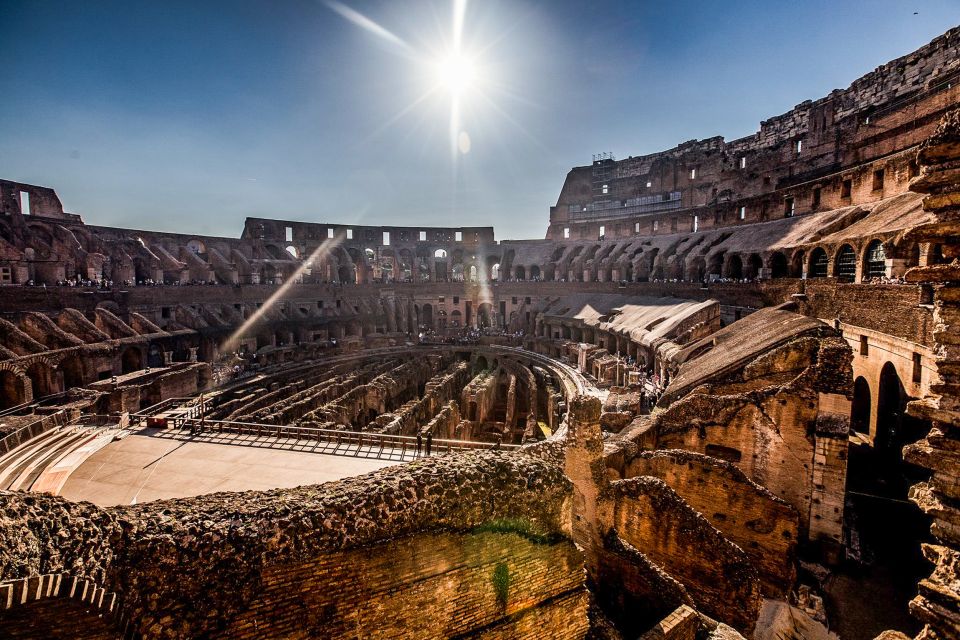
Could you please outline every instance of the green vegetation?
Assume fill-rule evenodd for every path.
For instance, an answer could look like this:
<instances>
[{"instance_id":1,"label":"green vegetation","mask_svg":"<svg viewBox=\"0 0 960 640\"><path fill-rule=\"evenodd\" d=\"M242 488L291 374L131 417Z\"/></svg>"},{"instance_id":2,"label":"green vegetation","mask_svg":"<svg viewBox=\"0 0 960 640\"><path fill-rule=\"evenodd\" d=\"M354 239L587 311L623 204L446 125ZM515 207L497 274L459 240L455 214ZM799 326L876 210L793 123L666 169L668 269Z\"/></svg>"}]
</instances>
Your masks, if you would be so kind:
<instances>
[{"instance_id":1,"label":"green vegetation","mask_svg":"<svg viewBox=\"0 0 960 640\"><path fill-rule=\"evenodd\" d=\"M561 537L555 534L543 534L536 531L533 524L525 519L515 518L503 518L489 521L478 526L473 529L471 533L513 533L523 537L535 544L550 544L556 541Z\"/></svg>"},{"instance_id":2,"label":"green vegetation","mask_svg":"<svg viewBox=\"0 0 960 640\"><path fill-rule=\"evenodd\" d=\"M495 567L492 576L492 582L498 603L502 608L506 607L509 593L510 581L510 575L508 565L503 562L499 562Z\"/></svg>"}]
</instances>

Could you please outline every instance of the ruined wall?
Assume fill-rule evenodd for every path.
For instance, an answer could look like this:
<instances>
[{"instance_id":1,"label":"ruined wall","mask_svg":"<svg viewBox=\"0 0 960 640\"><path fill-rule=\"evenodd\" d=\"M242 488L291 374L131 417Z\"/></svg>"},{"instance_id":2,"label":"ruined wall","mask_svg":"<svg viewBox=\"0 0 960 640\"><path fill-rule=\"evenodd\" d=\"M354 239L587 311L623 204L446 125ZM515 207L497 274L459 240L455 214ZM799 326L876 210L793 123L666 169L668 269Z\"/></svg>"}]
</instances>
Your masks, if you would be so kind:
<instances>
[{"instance_id":1,"label":"ruined wall","mask_svg":"<svg viewBox=\"0 0 960 640\"><path fill-rule=\"evenodd\" d=\"M687 229L697 214L701 228L755 222L783 216L785 208L803 212L861 203L904 192L917 170L910 153L897 154L917 145L932 133L940 116L957 102L958 30L954 28L914 52L890 62L854 81L849 87L815 101L806 101L784 114L762 121L758 133L728 143L719 137L685 142L668 151L616 161L605 157L595 159L592 166L574 168L567 177L555 207L551 207L548 239L597 237L602 223L608 236L621 237L636 233L635 224L645 233L661 233ZM878 169L886 174L878 186L873 174ZM874 166L857 167L876 160Z\"/></svg>"},{"instance_id":2,"label":"ruined wall","mask_svg":"<svg viewBox=\"0 0 960 640\"><path fill-rule=\"evenodd\" d=\"M960 187L957 164L960 159L960 110L954 110L942 120L937 129L917 155L923 171L911 186L913 190L925 194L924 208L937 216L934 223L914 234L920 240L943 243L943 254L948 264L929 265L907 272L907 280L932 287L936 376L929 395L907 405L907 412L914 417L932 421L932 427L927 437L904 449L904 460L930 470L931 478L910 488L910 498L932 519L931 530L938 544L922 544L924 556L935 566L930 575L919 582L917 595L910 603L911 613L926 625L919 637L941 640L957 637L960 626L960 524L960 465L957 460L960 449L960 348L957 338L960 332Z\"/></svg>"},{"instance_id":3,"label":"ruined wall","mask_svg":"<svg viewBox=\"0 0 960 640\"><path fill-rule=\"evenodd\" d=\"M638 477L613 483L615 506L613 523L619 536L626 542L640 550L651 560L684 585L699 609L708 615L719 618L745 632L752 630L760 605L760 591L756 569L742 550L721 534L661 480L649 477Z\"/></svg>"},{"instance_id":4,"label":"ruined wall","mask_svg":"<svg viewBox=\"0 0 960 640\"><path fill-rule=\"evenodd\" d=\"M582 638L586 603L575 549L566 540L570 486L558 468L528 456L485 453L434 458L327 485L257 493L221 494L109 509L71 503L55 497L0 493L4 516L0 520L2 538L17 542L0 552L0 580L61 571L88 578L121 595L125 612L145 637L192 637L239 633L275 635L293 627L341 630L345 637L356 635L357 610L326 587L338 579L340 597L351 594L355 605L375 607L375 595L392 591L398 606L419 601L418 607L362 611L379 620L409 621L412 634L428 630L417 618L427 611L437 613L426 637L445 637L450 628L492 634L478 637L537 637L549 623L549 638Z\"/></svg>"},{"instance_id":5,"label":"ruined wall","mask_svg":"<svg viewBox=\"0 0 960 640\"><path fill-rule=\"evenodd\" d=\"M793 563L798 537L799 515L796 509L751 480L733 463L686 451L665 450L643 453L627 461L624 477L649 476L660 478L695 510L701 514L727 538L744 550L757 568L765 596L782 596L792 587L795 576Z\"/></svg>"},{"instance_id":6,"label":"ruined wall","mask_svg":"<svg viewBox=\"0 0 960 640\"><path fill-rule=\"evenodd\" d=\"M291 638L346 638L367 637L394 638L446 638L465 635L478 638L583 638L587 628L587 594L583 586L582 561L572 544L532 540L516 533L481 532L414 536L354 551L332 553L300 562L265 567L257 592L242 612L210 637L237 638L262 638L264 633Z\"/></svg>"}]
</instances>

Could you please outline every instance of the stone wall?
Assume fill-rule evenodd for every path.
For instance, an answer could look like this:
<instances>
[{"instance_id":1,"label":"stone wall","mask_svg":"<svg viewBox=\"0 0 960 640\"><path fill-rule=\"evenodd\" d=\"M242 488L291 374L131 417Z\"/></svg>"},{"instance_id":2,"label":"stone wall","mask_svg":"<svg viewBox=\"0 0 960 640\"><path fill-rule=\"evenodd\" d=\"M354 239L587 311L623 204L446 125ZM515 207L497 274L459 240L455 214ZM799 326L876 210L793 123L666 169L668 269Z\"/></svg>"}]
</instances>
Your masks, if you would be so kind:
<instances>
[{"instance_id":1,"label":"stone wall","mask_svg":"<svg viewBox=\"0 0 960 640\"><path fill-rule=\"evenodd\" d=\"M624 471L624 477L651 476L661 479L726 537L747 553L758 570L758 575L765 597L784 596L792 587L795 577L794 559L798 537L799 514L796 509L751 480L734 464L708 456L680 450L660 450L641 454L629 460Z\"/></svg>"},{"instance_id":2,"label":"stone wall","mask_svg":"<svg viewBox=\"0 0 960 640\"><path fill-rule=\"evenodd\" d=\"M261 639L266 633L287 638L452 638L583 638L587 629L587 595L580 556L570 542L544 542L516 533L481 532L460 534L447 533L411 536L353 551L335 552L295 562L265 566L256 593L237 616L210 637Z\"/></svg>"},{"instance_id":3,"label":"stone wall","mask_svg":"<svg viewBox=\"0 0 960 640\"><path fill-rule=\"evenodd\" d=\"M346 607L324 586L342 578L341 593L353 593L354 602L371 602L375 594L393 591L398 606L419 603L408 611L369 610L370 619L410 620L411 629L426 628L418 618L429 612L434 622L428 637L445 637L452 627L467 633L489 631L492 637L535 637L540 625L553 624L553 638L583 637L586 601L575 551L568 541L570 485L559 469L533 457L493 453L473 453L433 458L326 485L257 493L219 494L105 510L52 497L8 492L0 494L0 538L17 542L0 551L0 581L60 571L92 580L122 597L124 611L145 637L189 637L229 634L232 629L269 635L292 626L325 626L356 634L356 607ZM406 569L381 563L404 555ZM303 589L306 576L313 576L313 588ZM560 571L539 572L544 566L568 568ZM368 579L379 570L383 579Z\"/></svg>"}]
</instances>

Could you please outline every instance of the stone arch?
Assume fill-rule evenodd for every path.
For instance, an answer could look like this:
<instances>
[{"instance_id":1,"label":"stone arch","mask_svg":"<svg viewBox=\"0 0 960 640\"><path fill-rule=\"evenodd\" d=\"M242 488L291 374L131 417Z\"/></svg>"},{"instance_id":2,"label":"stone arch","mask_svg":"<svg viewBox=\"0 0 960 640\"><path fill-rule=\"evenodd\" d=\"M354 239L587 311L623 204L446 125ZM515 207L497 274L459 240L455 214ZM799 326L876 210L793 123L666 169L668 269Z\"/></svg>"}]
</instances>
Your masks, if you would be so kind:
<instances>
[{"instance_id":1,"label":"stone arch","mask_svg":"<svg viewBox=\"0 0 960 640\"><path fill-rule=\"evenodd\" d=\"M879 278L887 275L886 266L886 256L883 244L879 239L875 239L868 244L864 253L863 278Z\"/></svg>"},{"instance_id":2,"label":"stone arch","mask_svg":"<svg viewBox=\"0 0 960 640\"><path fill-rule=\"evenodd\" d=\"M147 366L152 367L162 367L164 364L164 356L161 348L158 344L154 343L150 345L148 351L147 362Z\"/></svg>"},{"instance_id":3,"label":"stone arch","mask_svg":"<svg viewBox=\"0 0 960 640\"><path fill-rule=\"evenodd\" d=\"M137 371L143 368L143 355L139 347L135 346L129 346L121 353L121 371L125 374Z\"/></svg>"},{"instance_id":4,"label":"stone arch","mask_svg":"<svg viewBox=\"0 0 960 640\"><path fill-rule=\"evenodd\" d=\"M70 611L70 617L74 625L83 625L86 637L135 637L127 618L122 612L122 603L118 594L107 590L93 581L64 573L38 575L6 582L5 586L10 597L2 606L6 610L15 609L22 606L29 607L29 616L46 617L45 606L54 606L58 616L63 616L65 609ZM55 626L54 616L50 616L50 626ZM55 600L65 601L54 604Z\"/></svg>"},{"instance_id":5,"label":"stone arch","mask_svg":"<svg viewBox=\"0 0 960 640\"><path fill-rule=\"evenodd\" d=\"M514 268L514 278L519 281L522 281L526 279L526 271L524 266L520 265L516 265Z\"/></svg>"},{"instance_id":6,"label":"stone arch","mask_svg":"<svg viewBox=\"0 0 960 640\"><path fill-rule=\"evenodd\" d=\"M724 252L720 251L710 256L708 266L708 274L711 275L721 276L723 272Z\"/></svg>"},{"instance_id":7,"label":"stone arch","mask_svg":"<svg viewBox=\"0 0 960 640\"><path fill-rule=\"evenodd\" d=\"M30 381L34 398L51 395L61 392L60 383L55 367L48 361L44 358L39 358L32 361L26 368L26 374Z\"/></svg>"},{"instance_id":8,"label":"stone arch","mask_svg":"<svg viewBox=\"0 0 960 640\"><path fill-rule=\"evenodd\" d=\"M541 268L537 265L532 265L529 270L529 276L531 280L533 280L541 278Z\"/></svg>"},{"instance_id":9,"label":"stone arch","mask_svg":"<svg viewBox=\"0 0 960 640\"><path fill-rule=\"evenodd\" d=\"M798 250L793 253L790 266L790 276L794 278L802 278L804 275L804 267L806 263L806 253L802 250Z\"/></svg>"},{"instance_id":10,"label":"stone arch","mask_svg":"<svg viewBox=\"0 0 960 640\"><path fill-rule=\"evenodd\" d=\"M786 256L781 251L775 251L769 257L768 262L771 278L785 278L789 276L789 268Z\"/></svg>"},{"instance_id":11,"label":"stone arch","mask_svg":"<svg viewBox=\"0 0 960 640\"><path fill-rule=\"evenodd\" d=\"M744 276L750 280L759 278L763 265L762 257L755 253L751 253L748 258Z\"/></svg>"},{"instance_id":12,"label":"stone arch","mask_svg":"<svg viewBox=\"0 0 960 640\"><path fill-rule=\"evenodd\" d=\"M743 278L743 265L742 260L738 254L732 253L727 258L724 271L724 277L735 279L739 279Z\"/></svg>"},{"instance_id":13,"label":"stone arch","mask_svg":"<svg viewBox=\"0 0 960 640\"><path fill-rule=\"evenodd\" d=\"M876 428L874 436L875 447L882 451L889 449L897 440L897 432L901 428L907 401L906 392L894 365L888 361L882 366L879 378L876 402Z\"/></svg>"},{"instance_id":14,"label":"stone arch","mask_svg":"<svg viewBox=\"0 0 960 640\"><path fill-rule=\"evenodd\" d=\"M850 244L843 244L837 252L834 259L834 277L838 280L844 282L853 282L856 278L856 271L857 259L856 252Z\"/></svg>"},{"instance_id":15,"label":"stone arch","mask_svg":"<svg viewBox=\"0 0 960 640\"><path fill-rule=\"evenodd\" d=\"M706 261L704 257L700 256L690 260L687 267L687 279L696 282L701 282L705 280L706 276Z\"/></svg>"},{"instance_id":16,"label":"stone arch","mask_svg":"<svg viewBox=\"0 0 960 640\"><path fill-rule=\"evenodd\" d=\"M868 434L870 430L870 426L872 406L872 396L869 384L864 377L860 376L855 379L854 386L853 400L851 407L851 429L860 433Z\"/></svg>"},{"instance_id":17,"label":"stone arch","mask_svg":"<svg viewBox=\"0 0 960 640\"><path fill-rule=\"evenodd\" d=\"M808 278L825 278L828 274L829 259L825 250L821 247L816 247L810 254L807 275Z\"/></svg>"},{"instance_id":18,"label":"stone arch","mask_svg":"<svg viewBox=\"0 0 960 640\"><path fill-rule=\"evenodd\" d=\"M195 238L190 240L186 244L186 248L192 253L196 255L206 254L207 252L206 247L203 241Z\"/></svg>"},{"instance_id":19,"label":"stone arch","mask_svg":"<svg viewBox=\"0 0 960 640\"><path fill-rule=\"evenodd\" d=\"M86 382L86 377L84 364L82 358L77 354L73 354L63 359L60 364L60 368L63 374L63 389L67 390L74 387L82 387Z\"/></svg>"},{"instance_id":20,"label":"stone arch","mask_svg":"<svg viewBox=\"0 0 960 640\"><path fill-rule=\"evenodd\" d=\"M29 379L26 375L12 369L5 368L0 370L0 409L7 409L24 403L32 400L32 396Z\"/></svg>"}]
</instances>

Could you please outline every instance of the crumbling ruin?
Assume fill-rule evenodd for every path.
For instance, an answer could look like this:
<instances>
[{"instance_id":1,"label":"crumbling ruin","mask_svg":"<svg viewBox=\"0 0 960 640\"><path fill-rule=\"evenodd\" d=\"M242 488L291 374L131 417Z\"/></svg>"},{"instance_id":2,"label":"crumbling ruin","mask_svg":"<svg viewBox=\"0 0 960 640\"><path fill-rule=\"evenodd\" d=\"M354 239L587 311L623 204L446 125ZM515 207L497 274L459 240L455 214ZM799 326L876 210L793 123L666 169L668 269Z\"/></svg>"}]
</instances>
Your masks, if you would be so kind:
<instances>
[{"instance_id":1,"label":"crumbling ruin","mask_svg":"<svg viewBox=\"0 0 960 640\"><path fill-rule=\"evenodd\" d=\"M729 142L717 137L622 161L603 155L567 174L543 240L496 241L492 228L426 228L247 219L239 239L92 226L66 211L53 189L0 180L0 350L0 636L16 638L372 637L395 638L728 638L837 631L846 639L904 632L921 640L960 639L958 430L960 426L960 266L960 30L954 28L919 50L889 63L840 90L763 122L757 135ZM100 506L58 496L91 456L132 432L202 443L222 434L348 455L392 453L396 465L329 483L263 491L224 492ZM850 589L881 584L874 597L851 598Z\"/></svg>"}]
</instances>

